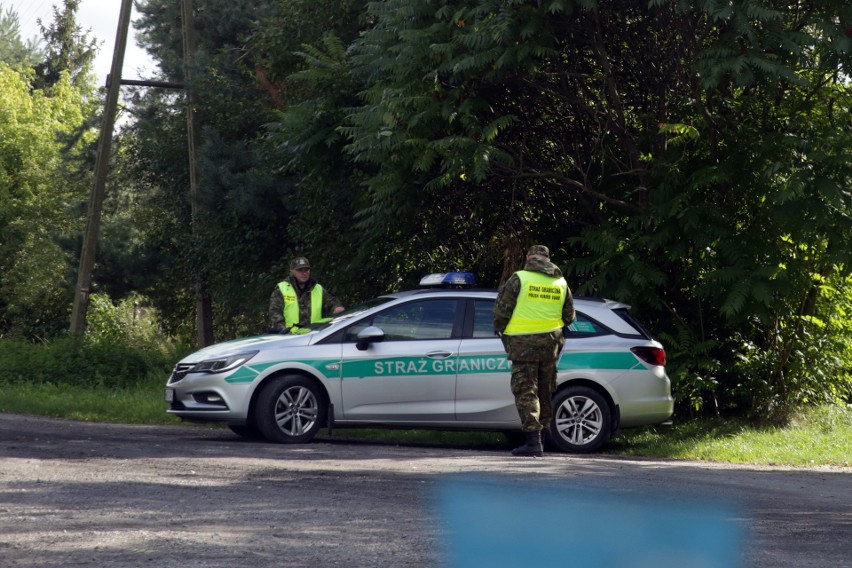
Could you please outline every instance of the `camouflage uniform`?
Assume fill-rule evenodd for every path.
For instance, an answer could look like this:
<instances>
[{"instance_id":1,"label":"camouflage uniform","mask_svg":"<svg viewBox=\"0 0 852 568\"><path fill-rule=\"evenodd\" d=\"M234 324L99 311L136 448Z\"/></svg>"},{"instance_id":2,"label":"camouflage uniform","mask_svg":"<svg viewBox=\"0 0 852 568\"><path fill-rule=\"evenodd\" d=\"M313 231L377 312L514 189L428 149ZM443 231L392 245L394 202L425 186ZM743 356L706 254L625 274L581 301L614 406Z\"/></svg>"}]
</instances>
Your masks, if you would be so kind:
<instances>
[{"instance_id":1,"label":"camouflage uniform","mask_svg":"<svg viewBox=\"0 0 852 568\"><path fill-rule=\"evenodd\" d=\"M317 280L311 279L301 289L299 284L291 274L286 280L292 285L296 293L299 307L299 318L298 327L309 327L311 319L311 291L317 284ZM268 314L270 326L269 331L275 333L285 330L285 320L283 312L283 297L280 289L276 286L271 295ZM322 311L324 317L330 317L334 310L342 305L336 297L323 288L323 304Z\"/></svg>"},{"instance_id":2,"label":"camouflage uniform","mask_svg":"<svg viewBox=\"0 0 852 568\"><path fill-rule=\"evenodd\" d=\"M546 429L553 417L552 394L556 387L556 365L565 341L561 330L545 333L518 335L502 335L512 316L521 287L521 281L517 274L513 274L500 289L494 308L494 321L495 331L500 334L508 357L512 362L511 386L524 432L534 432ZM547 260L529 259L523 270L540 272L556 278L561 278L562 274L559 268ZM573 299L569 288L562 309L562 320L566 326L575 320Z\"/></svg>"}]
</instances>

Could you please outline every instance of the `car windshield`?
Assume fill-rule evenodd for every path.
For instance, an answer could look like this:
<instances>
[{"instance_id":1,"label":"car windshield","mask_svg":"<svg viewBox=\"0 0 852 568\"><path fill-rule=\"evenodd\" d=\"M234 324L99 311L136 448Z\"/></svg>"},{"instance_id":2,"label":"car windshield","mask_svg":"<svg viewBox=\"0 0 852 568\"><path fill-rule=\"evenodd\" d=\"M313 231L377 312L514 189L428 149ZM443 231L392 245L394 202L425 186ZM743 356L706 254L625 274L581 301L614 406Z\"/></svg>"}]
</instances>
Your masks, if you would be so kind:
<instances>
[{"instance_id":1,"label":"car windshield","mask_svg":"<svg viewBox=\"0 0 852 568\"><path fill-rule=\"evenodd\" d=\"M361 304L348 308L337 314L328 322L320 324L312 324L311 328L315 330L324 329L328 327L350 319L366 311L395 299L390 296L381 296L367 301Z\"/></svg>"}]
</instances>

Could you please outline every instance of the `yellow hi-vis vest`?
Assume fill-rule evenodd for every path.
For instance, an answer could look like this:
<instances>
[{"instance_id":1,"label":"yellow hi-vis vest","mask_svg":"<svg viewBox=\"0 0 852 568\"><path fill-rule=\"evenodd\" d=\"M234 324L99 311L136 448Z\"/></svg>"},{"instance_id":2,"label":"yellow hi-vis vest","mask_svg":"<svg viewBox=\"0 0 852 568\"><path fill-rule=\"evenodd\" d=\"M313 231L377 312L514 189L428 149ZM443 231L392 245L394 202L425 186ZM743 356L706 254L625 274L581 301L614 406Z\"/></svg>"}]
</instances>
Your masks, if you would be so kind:
<instances>
[{"instance_id":1,"label":"yellow hi-vis vest","mask_svg":"<svg viewBox=\"0 0 852 568\"><path fill-rule=\"evenodd\" d=\"M522 270L516 273L521 280L521 287L513 313L504 331L505 335L534 334L551 332L563 328L562 311L568 288L564 277L556 278L539 272Z\"/></svg>"},{"instance_id":2,"label":"yellow hi-vis vest","mask_svg":"<svg viewBox=\"0 0 852 568\"><path fill-rule=\"evenodd\" d=\"M289 281L282 281L278 285L283 297L283 314L285 322L285 328L293 328L299 323L300 317L298 300L295 289ZM310 322L314 323L322 320L323 291L321 285L315 284L311 291L311 305ZM291 331L294 333L306 333L311 330L304 328L296 328Z\"/></svg>"}]
</instances>

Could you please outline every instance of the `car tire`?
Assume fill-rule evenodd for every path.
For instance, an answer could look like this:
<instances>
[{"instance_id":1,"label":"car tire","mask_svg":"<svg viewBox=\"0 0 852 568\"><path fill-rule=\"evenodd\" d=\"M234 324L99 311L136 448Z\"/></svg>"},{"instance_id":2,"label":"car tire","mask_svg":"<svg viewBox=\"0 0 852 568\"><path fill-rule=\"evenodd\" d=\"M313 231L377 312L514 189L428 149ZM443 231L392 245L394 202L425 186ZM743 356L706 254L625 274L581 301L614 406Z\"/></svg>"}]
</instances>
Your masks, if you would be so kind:
<instances>
[{"instance_id":1,"label":"car tire","mask_svg":"<svg viewBox=\"0 0 852 568\"><path fill-rule=\"evenodd\" d=\"M235 434L243 438L250 439L262 439L264 436L257 426L253 424L248 424L244 425L228 425L228 428Z\"/></svg>"},{"instance_id":2,"label":"car tire","mask_svg":"<svg viewBox=\"0 0 852 568\"><path fill-rule=\"evenodd\" d=\"M320 387L316 382L302 376L284 376L272 380L269 384L264 386L258 397L255 410L256 422L260 431L268 440L279 443L305 443L313 439L325 422L326 408Z\"/></svg>"},{"instance_id":3,"label":"car tire","mask_svg":"<svg viewBox=\"0 0 852 568\"><path fill-rule=\"evenodd\" d=\"M548 429L549 439L560 450L571 453L590 453L598 450L611 436L611 409L603 396L593 389L585 386L569 386L556 394L553 399L554 417Z\"/></svg>"}]
</instances>

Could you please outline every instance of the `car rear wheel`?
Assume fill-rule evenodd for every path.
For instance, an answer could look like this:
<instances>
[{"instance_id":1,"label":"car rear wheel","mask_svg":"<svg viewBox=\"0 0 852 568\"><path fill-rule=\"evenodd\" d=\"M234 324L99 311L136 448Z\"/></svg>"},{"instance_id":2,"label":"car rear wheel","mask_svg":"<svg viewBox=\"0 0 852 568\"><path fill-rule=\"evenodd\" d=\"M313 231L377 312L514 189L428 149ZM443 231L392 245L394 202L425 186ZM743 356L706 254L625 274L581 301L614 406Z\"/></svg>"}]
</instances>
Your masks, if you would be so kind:
<instances>
[{"instance_id":1,"label":"car rear wheel","mask_svg":"<svg viewBox=\"0 0 852 568\"><path fill-rule=\"evenodd\" d=\"M268 440L280 443L304 443L312 440L325 422L326 410L320 388L314 381L300 376L285 376L274 379L263 388L258 398L255 413L257 426Z\"/></svg>"},{"instance_id":2,"label":"car rear wheel","mask_svg":"<svg viewBox=\"0 0 852 568\"><path fill-rule=\"evenodd\" d=\"M609 439L611 432L611 410L604 397L591 388L583 386L572 386L561 391L553 398L554 417L549 427L549 436L554 445L562 451L573 453L588 453L596 451Z\"/></svg>"}]
</instances>

